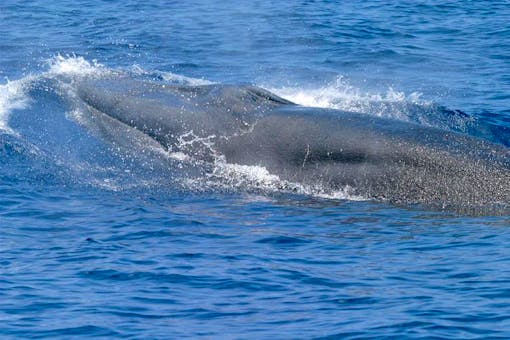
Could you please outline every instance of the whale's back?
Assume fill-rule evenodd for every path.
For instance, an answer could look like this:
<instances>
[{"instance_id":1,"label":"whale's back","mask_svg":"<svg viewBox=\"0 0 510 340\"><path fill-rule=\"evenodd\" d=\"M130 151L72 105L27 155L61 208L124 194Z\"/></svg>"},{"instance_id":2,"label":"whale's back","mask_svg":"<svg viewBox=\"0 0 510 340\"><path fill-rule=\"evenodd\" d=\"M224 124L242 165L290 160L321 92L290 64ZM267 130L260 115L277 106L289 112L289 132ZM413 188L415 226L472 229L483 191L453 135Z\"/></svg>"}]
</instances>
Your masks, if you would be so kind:
<instances>
[{"instance_id":1,"label":"whale's back","mask_svg":"<svg viewBox=\"0 0 510 340\"><path fill-rule=\"evenodd\" d=\"M126 79L85 81L78 86L78 94L90 108L141 131L168 149L187 152L193 156L211 160L220 155L227 163L260 166L283 179L333 190L347 186L353 187L356 193L365 197L381 199L400 204L423 204L428 206L472 213L504 213L509 211L510 193L510 152L508 147L463 134L396 120L343 111L301 107L258 87L226 85L177 86ZM202 151L195 141L207 140L206 152ZM195 138L193 142L182 143L182 137L191 135Z\"/></svg>"}]
</instances>

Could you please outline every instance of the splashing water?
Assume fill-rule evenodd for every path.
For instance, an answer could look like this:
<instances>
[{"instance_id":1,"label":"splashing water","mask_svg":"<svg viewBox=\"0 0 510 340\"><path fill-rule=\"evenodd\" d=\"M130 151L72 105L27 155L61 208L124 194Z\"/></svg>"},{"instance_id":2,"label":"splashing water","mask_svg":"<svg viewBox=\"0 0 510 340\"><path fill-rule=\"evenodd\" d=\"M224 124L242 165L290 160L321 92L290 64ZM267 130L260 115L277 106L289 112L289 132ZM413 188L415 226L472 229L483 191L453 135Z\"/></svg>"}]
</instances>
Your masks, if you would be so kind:
<instances>
[{"instance_id":1,"label":"splashing water","mask_svg":"<svg viewBox=\"0 0 510 340\"><path fill-rule=\"evenodd\" d=\"M58 55L48 60L49 69L46 75L65 76L103 76L111 73L111 70L107 69L104 65L97 62L97 60L88 61L82 57Z\"/></svg>"},{"instance_id":2,"label":"splashing water","mask_svg":"<svg viewBox=\"0 0 510 340\"><path fill-rule=\"evenodd\" d=\"M288 100L304 106L334 109L370 114L378 116L396 118L405 120L409 119L402 108L403 105L415 105L427 107L433 103L422 99L422 94L418 92L413 92L407 95L403 92L397 91L390 87L384 94L365 92L360 89L353 86L343 76L338 76L335 82L320 88L303 88L302 86L292 87L269 87L269 90Z\"/></svg>"},{"instance_id":3,"label":"splashing water","mask_svg":"<svg viewBox=\"0 0 510 340\"><path fill-rule=\"evenodd\" d=\"M28 78L19 80L9 81L5 84L0 85L0 130L9 133L15 133L8 125L8 121L10 113L15 110L19 109L23 109L27 107L29 101L24 89L25 85L28 81Z\"/></svg>"}]
</instances>

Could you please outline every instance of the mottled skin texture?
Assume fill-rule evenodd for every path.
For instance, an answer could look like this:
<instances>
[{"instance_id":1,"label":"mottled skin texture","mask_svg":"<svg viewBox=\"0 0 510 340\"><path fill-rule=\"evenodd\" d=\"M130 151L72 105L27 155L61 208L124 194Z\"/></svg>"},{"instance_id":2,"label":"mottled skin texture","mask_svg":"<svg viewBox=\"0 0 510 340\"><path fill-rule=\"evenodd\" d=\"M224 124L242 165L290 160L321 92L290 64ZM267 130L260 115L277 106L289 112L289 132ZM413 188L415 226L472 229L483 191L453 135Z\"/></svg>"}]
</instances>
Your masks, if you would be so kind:
<instances>
[{"instance_id":1,"label":"mottled skin texture","mask_svg":"<svg viewBox=\"0 0 510 340\"><path fill-rule=\"evenodd\" d=\"M183 145L182 136L187 134L207 139L213 143L213 149L230 163L263 166L283 179L335 189L350 185L356 193L371 198L382 199L399 204L420 204L431 207L475 214L509 214L510 190L510 150L504 146L462 134L395 120L335 110L301 107L257 87L220 85L190 86L172 86L120 78L84 81L78 87L78 95L91 108L139 130L172 151L182 151L205 160L214 156L203 151L199 143Z\"/></svg>"}]
</instances>

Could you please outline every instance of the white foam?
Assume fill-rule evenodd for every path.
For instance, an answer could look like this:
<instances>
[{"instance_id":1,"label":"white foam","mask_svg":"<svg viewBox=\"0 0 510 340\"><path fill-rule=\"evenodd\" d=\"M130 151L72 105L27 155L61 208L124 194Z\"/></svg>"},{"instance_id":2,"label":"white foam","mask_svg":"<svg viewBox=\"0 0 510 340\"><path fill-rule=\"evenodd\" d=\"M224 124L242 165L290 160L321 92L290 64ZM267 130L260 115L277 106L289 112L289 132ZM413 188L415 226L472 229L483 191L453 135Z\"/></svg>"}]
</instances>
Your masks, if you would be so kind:
<instances>
[{"instance_id":1,"label":"white foam","mask_svg":"<svg viewBox=\"0 0 510 340\"><path fill-rule=\"evenodd\" d=\"M244 186L257 187L261 189L273 189L281 185L283 182L279 177L269 172L265 167L257 166L252 166L219 162L218 162L213 172L213 176L219 176L230 182L234 181L236 186Z\"/></svg>"},{"instance_id":2,"label":"white foam","mask_svg":"<svg viewBox=\"0 0 510 340\"><path fill-rule=\"evenodd\" d=\"M29 101L26 95L25 90L25 84L29 81L29 77L18 80L12 81L7 81L7 83L0 85L0 130L9 133L15 133L8 125L9 115L13 110L26 108Z\"/></svg>"},{"instance_id":3,"label":"white foam","mask_svg":"<svg viewBox=\"0 0 510 340\"><path fill-rule=\"evenodd\" d=\"M348 185L344 186L346 187L340 189L329 192L323 190L319 190L318 192L311 194L317 197L335 200L343 200L360 201L364 201L368 200L367 198L356 194L354 188Z\"/></svg>"},{"instance_id":4,"label":"white foam","mask_svg":"<svg viewBox=\"0 0 510 340\"><path fill-rule=\"evenodd\" d=\"M168 157L175 160L183 162L192 160L191 159L191 157L182 152L170 152L169 154L168 152Z\"/></svg>"},{"instance_id":5,"label":"white foam","mask_svg":"<svg viewBox=\"0 0 510 340\"><path fill-rule=\"evenodd\" d=\"M273 174L264 167L253 165L245 165L226 163L221 157L215 164L213 172L209 176L209 180L206 184L212 187L219 186L228 189L255 190L260 190L266 192L285 192L336 200L352 200L361 201L366 200L366 198L356 194L354 188L347 185L343 188L335 190L329 190L320 186L312 186L281 179L278 175ZM219 178L219 182L214 180Z\"/></svg>"},{"instance_id":6,"label":"white foam","mask_svg":"<svg viewBox=\"0 0 510 340\"><path fill-rule=\"evenodd\" d=\"M368 113L379 116L389 116L397 118L407 118L401 114L401 107L403 103L424 104L428 104L421 98L422 94L418 92L414 92L408 95L403 92L396 91L391 87L387 89L385 93L375 93L365 92L351 85L342 77L338 77L335 82L326 86L318 88L288 87L268 87L269 90L284 98L296 103L304 106L336 109L354 112L364 113Z\"/></svg>"},{"instance_id":7,"label":"white foam","mask_svg":"<svg viewBox=\"0 0 510 340\"><path fill-rule=\"evenodd\" d=\"M47 73L50 75L81 76L100 76L112 72L103 65L94 60L93 59L91 63L82 57L57 55L57 56L53 58L48 61L49 66L49 70Z\"/></svg>"},{"instance_id":8,"label":"white foam","mask_svg":"<svg viewBox=\"0 0 510 340\"><path fill-rule=\"evenodd\" d=\"M27 91L33 83L44 78L53 78L57 76L71 77L100 76L113 72L94 60L90 62L86 60L82 57L57 55L57 56L48 60L49 70L36 75L30 74L20 79L12 81L8 81L4 84L0 84L0 130L11 133L15 133L8 125L9 116L13 110L26 108L29 102L29 98L27 95Z\"/></svg>"}]
</instances>

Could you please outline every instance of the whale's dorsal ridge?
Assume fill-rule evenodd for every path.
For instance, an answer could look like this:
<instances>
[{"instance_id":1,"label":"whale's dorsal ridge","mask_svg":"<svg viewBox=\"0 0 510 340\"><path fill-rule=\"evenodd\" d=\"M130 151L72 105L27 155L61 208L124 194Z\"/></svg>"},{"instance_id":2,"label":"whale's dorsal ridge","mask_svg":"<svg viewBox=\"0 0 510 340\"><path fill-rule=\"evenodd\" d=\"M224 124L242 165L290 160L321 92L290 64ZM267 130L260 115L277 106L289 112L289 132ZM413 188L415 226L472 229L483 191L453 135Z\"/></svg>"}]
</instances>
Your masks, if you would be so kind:
<instances>
[{"instance_id":1,"label":"whale's dorsal ridge","mask_svg":"<svg viewBox=\"0 0 510 340\"><path fill-rule=\"evenodd\" d=\"M510 154L508 148L476 137L413 123L337 110L302 107L259 87L251 85L225 85L219 84L191 86L175 85L126 79L108 79L103 81L85 82L78 86L78 95L86 104L110 117L137 129L170 150L195 153L189 155L207 160L199 147L182 145L181 137L192 133L197 141L206 140L206 150L214 149L214 155L220 155L227 163L248 166L261 166L285 181L333 190L347 186L353 187L356 194L366 198L381 199L400 204L421 204L442 209L488 213L507 213L510 209Z\"/></svg>"}]
</instances>

